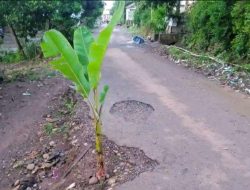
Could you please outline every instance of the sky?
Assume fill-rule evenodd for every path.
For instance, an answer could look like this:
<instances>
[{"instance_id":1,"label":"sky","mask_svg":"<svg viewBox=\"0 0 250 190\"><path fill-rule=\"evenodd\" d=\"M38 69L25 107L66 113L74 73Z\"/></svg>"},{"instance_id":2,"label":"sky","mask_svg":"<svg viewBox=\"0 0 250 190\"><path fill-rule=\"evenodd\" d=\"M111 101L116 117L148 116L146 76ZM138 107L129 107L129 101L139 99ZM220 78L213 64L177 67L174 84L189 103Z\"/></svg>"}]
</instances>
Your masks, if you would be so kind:
<instances>
[{"instance_id":1,"label":"sky","mask_svg":"<svg viewBox=\"0 0 250 190\"><path fill-rule=\"evenodd\" d=\"M106 5L105 4L105 9L111 9L114 2L115 1L104 1Z\"/></svg>"}]
</instances>

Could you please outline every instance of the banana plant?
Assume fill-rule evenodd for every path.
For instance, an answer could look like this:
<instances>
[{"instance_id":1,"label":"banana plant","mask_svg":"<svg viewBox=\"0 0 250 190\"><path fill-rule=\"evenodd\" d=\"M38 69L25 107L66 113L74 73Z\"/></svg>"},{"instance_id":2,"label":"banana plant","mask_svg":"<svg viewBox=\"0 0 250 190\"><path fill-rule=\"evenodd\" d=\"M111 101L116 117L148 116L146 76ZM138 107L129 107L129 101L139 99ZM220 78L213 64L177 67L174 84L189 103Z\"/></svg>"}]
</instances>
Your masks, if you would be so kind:
<instances>
[{"instance_id":1,"label":"banana plant","mask_svg":"<svg viewBox=\"0 0 250 190\"><path fill-rule=\"evenodd\" d=\"M63 34L58 31L53 29L45 32L41 45L42 50L45 58L54 58L49 62L53 69L57 70L74 83L76 89L88 103L94 117L93 124L95 132L95 139L97 158L97 168L96 177L100 180L105 178L105 173L104 156L102 142L102 122L101 118L102 112L102 108L104 104L105 98L109 88L106 84L103 89L99 94L99 87L101 76L102 63L114 28L122 16L125 4L125 1L120 1L118 6L110 22L99 34L95 40L90 31L85 27L79 27L74 31L73 48Z\"/></svg>"}]
</instances>

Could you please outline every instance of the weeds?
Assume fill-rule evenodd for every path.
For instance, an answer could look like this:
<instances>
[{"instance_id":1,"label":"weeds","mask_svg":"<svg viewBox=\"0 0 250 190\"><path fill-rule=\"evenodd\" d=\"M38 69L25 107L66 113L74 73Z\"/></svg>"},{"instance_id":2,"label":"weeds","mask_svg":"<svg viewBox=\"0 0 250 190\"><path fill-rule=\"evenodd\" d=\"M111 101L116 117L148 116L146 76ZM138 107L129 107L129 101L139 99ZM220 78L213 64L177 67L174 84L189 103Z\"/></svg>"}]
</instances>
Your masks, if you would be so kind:
<instances>
[{"instance_id":1,"label":"weeds","mask_svg":"<svg viewBox=\"0 0 250 190\"><path fill-rule=\"evenodd\" d=\"M214 62L212 61L208 58L204 56L199 57L195 57L190 54L190 53L182 51L174 47L169 47L168 49L168 53L170 54L173 59L178 60L189 62L191 64L195 66L198 66L199 68L199 65L207 64L211 64Z\"/></svg>"},{"instance_id":2,"label":"weeds","mask_svg":"<svg viewBox=\"0 0 250 190\"><path fill-rule=\"evenodd\" d=\"M70 126L67 124L65 124L61 126L59 130L60 130L60 132L64 137L68 137L69 135Z\"/></svg>"},{"instance_id":3,"label":"weeds","mask_svg":"<svg viewBox=\"0 0 250 190\"><path fill-rule=\"evenodd\" d=\"M28 65L18 65L17 67L7 68L4 71L4 81L6 82L23 81L27 80L30 81L34 81L41 80L48 77L48 78L56 76L56 72L52 70L48 67L45 65L39 65L41 64L35 65L32 64Z\"/></svg>"},{"instance_id":4,"label":"weeds","mask_svg":"<svg viewBox=\"0 0 250 190\"><path fill-rule=\"evenodd\" d=\"M51 123L46 123L44 126L44 131L46 135L51 136L54 132L55 126Z\"/></svg>"},{"instance_id":5,"label":"weeds","mask_svg":"<svg viewBox=\"0 0 250 190\"><path fill-rule=\"evenodd\" d=\"M65 107L68 113L72 113L74 109L75 105L75 101L74 103L73 99L70 98L66 99L66 100L64 104L64 108Z\"/></svg>"},{"instance_id":6,"label":"weeds","mask_svg":"<svg viewBox=\"0 0 250 190\"><path fill-rule=\"evenodd\" d=\"M46 123L44 126L44 132L47 136L51 136L57 134L61 134L65 137L68 137L69 135L70 125L69 125L65 123L60 127L57 127L55 124L51 123Z\"/></svg>"},{"instance_id":7,"label":"weeds","mask_svg":"<svg viewBox=\"0 0 250 190\"><path fill-rule=\"evenodd\" d=\"M19 52L9 52L11 53L6 53L0 56L0 63L7 64L16 63L22 61L24 59Z\"/></svg>"}]
</instances>

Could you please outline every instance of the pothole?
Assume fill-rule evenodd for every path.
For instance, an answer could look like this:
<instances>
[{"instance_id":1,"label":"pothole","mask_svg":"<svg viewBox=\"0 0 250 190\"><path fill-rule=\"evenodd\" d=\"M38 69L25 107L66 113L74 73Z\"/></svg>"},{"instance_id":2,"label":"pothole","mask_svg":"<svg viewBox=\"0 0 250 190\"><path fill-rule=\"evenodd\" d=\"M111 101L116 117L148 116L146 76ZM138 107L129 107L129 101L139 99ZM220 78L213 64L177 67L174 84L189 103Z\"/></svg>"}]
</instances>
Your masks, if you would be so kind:
<instances>
[{"instance_id":1,"label":"pothole","mask_svg":"<svg viewBox=\"0 0 250 190\"><path fill-rule=\"evenodd\" d=\"M110 113L119 117L121 117L125 119L127 121L138 123L141 123L147 120L154 110L153 106L152 106L149 104L142 102L134 100L127 100L123 101L117 102L111 107L110 112Z\"/></svg>"}]
</instances>

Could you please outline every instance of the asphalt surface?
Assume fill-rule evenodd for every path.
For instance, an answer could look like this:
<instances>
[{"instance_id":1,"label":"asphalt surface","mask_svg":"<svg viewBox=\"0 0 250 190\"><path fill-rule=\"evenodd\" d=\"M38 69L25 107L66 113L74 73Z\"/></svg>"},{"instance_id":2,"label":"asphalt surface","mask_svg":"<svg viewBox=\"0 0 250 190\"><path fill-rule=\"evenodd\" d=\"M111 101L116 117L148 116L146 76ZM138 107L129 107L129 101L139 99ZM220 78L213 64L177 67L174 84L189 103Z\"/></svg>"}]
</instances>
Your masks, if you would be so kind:
<instances>
[{"instance_id":1,"label":"asphalt surface","mask_svg":"<svg viewBox=\"0 0 250 190\"><path fill-rule=\"evenodd\" d=\"M150 158L158 160L159 164L152 172L143 173L134 180L116 188L122 190L205 190L250 190L250 102L249 98L226 87L222 87L214 82L207 79L203 76L151 53L146 49L131 44L131 37L121 29L117 28L114 32L104 65L103 84L110 84L110 89L105 106L104 121L104 133L118 144L141 148ZM113 104L125 100L135 100L150 104L155 110L138 122L121 117L121 114L111 114L110 109ZM138 113L131 114L144 114L142 109Z\"/></svg>"}]
</instances>

